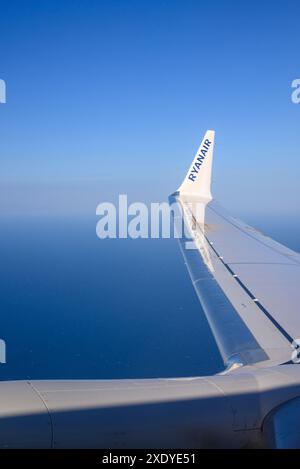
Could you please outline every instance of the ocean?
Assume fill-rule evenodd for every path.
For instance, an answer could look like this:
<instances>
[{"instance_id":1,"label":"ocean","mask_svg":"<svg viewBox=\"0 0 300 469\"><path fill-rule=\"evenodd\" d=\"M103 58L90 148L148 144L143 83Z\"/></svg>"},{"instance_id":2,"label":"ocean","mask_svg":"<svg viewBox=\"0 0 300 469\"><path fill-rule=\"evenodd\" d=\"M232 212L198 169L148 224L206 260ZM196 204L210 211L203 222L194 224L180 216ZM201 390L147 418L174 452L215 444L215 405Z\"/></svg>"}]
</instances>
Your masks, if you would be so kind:
<instances>
[{"instance_id":1,"label":"ocean","mask_svg":"<svg viewBox=\"0 0 300 469\"><path fill-rule=\"evenodd\" d=\"M199 376L217 373L223 369L223 363L205 317L193 288L176 239L111 239L101 240L95 235L96 218L81 216L42 216L20 217L4 216L2 220L0 235L1 256L0 273L0 301L1 309L0 338L6 341L7 362L0 365L1 380L40 379L100 379L178 377ZM300 224L292 218L283 222L277 218L269 219L265 217L260 219L248 219L251 223L279 241L296 250L300 251Z\"/></svg>"}]
</instances>

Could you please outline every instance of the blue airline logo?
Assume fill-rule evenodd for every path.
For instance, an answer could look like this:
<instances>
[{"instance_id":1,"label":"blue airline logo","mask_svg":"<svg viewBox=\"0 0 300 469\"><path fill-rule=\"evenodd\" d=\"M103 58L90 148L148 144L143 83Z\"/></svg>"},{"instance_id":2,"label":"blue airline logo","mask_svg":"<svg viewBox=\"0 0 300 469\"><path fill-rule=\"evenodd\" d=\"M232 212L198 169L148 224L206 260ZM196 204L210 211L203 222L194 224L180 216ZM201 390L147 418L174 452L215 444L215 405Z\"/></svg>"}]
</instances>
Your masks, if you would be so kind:
<instances>
[{"instance_id":1,"label":"blue airline logo","mask_svg":"<svg viewBox=\"0 0 300 469\"><path fill-rule=\"evenodd\" d=\"M199 172L201 165L202 165L205 158L210 147L212 142L210 140L206 139L198 154L198 156L188 177L188 179L192 181L193 182L195 181Z\"/></svg>"}]
</instances>

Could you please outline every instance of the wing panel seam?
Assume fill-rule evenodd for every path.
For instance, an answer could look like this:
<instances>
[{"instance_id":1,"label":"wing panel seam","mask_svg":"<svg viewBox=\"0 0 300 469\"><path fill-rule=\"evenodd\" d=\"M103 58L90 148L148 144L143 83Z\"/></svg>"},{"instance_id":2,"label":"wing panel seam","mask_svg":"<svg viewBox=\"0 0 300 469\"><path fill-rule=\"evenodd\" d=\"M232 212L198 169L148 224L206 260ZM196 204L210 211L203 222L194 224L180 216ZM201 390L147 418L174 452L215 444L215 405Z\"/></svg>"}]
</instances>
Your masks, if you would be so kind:
<instances>
[{"instance_id":1,"label":"wing panel seam","mask_svg":"<svg viewBox=\"0 0 300 469\"><path fill-rule=\"evenodd\" d=\"M255 303L258 307L263 313L272 323L277 329L291 344L294 340L289 334L276 320L262 304L258 301L256 297L239 278L237 274L232 270L226 262L224 262L223 258L211 243L208 238L202 230L198 223L193 214L192 215L193 219L195 223L201 231L204 237L212 251L213 251L220 261L235 280L242 288L253 301L255 300Z\"/></svg>"}]
</instances>

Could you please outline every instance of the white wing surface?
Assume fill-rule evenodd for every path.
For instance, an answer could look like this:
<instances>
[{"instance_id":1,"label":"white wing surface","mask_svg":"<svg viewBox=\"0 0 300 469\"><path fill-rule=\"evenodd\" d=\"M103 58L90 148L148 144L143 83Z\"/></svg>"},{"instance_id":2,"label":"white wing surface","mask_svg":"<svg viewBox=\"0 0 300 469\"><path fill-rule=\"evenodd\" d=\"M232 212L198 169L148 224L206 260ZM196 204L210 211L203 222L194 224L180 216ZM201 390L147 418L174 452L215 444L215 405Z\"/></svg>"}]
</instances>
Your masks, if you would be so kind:
<instances>
[{"instance_id":1,"label":"white wing surface","mask_svg":"<svg viewBox=\"0 0 300 469\"><path fill-rule=\"evenodd\" d=\"M268 366L290 362L293 350L292 345L294 340L300 338L300 317L298 309L300 302L300 255L269 238L242 222L230 216L211 196L210 187L214 139L214 132L208 130L183 183L177 192L170 197L170 203L177 202L184 216L185 233L180 238L180 243L192 281L227 367L242 365ZM195 165L198 157L207 148L200 166Z\"/></svg>"}]
</instances>

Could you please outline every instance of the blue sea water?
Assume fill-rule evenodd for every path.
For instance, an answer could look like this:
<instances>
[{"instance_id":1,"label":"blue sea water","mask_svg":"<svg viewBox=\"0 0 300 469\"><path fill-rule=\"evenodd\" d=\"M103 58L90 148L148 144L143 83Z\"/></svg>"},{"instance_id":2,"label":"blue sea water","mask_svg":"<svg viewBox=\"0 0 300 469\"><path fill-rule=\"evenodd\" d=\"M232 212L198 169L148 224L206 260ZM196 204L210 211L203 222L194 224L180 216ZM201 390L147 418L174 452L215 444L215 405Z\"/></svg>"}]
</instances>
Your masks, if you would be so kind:
<instances>
[{"instance_id":1,"label":"blue sea water","mask_svg":"<svg viewBox=\"0 0 300 469\"><path fill-rule=\"evenodd\" d=\"M172 377L213 374L223 369L223 364L206 320L193 288L176 240L172 239L146 240L101 240L96 237L95 229L96 221L94 217L3 217L0 233L1 258L0 271L0 300L1 310L0 337L6 341L7 351L7 364L0 364L0 380L23 379L94 379ZM276 220L261 219L256 226L297 251L300 247L300 226L292 220L285 222L284 226Z\"/></svg>"}]
</instances>

